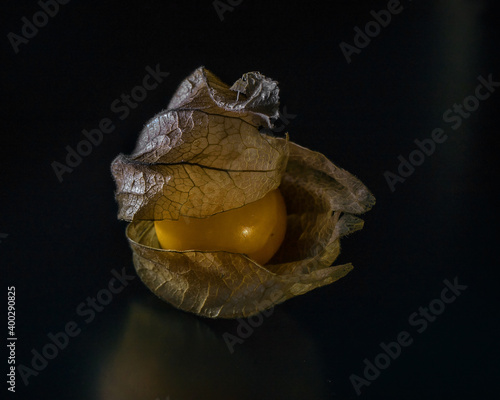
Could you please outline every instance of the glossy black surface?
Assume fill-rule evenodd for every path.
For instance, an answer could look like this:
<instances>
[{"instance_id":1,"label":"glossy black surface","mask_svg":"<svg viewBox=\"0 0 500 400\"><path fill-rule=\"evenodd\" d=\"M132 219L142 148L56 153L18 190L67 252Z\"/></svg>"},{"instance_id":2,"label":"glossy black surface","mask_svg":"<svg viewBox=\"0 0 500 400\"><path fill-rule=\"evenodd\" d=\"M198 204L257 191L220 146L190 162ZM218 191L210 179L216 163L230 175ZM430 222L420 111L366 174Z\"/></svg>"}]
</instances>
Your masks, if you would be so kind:
<instances>
[{"instance_id":1,"label":"glossy black surface","mask_svg":"<svg viewBox=\"0 0 500 400\"><path fill-rule=\"evenodd\" d=\"M382 352L380 342L391 343L405 330L412 341L370 385L360 387L363 399L430 399L495 398L499 377L497 258L498 236L494 173L497 163L499 87L492 86L489 98L477 101L477 109L461 119L445 120L442 114L474 93L481 77L499 82L497 16L490 1L401 1L400 11L348 64L339 45L344 41L352 45L356 26L362 28L374 18L369 11L387 9L387 2L344 2L332 3L242 1L220 19L213 2L147 1L130 2L106 1L68 2L15 54L8 32L20 34L24 16L29 20L42 8L34 2L10 2L3 6L2 112L0 249L3 287L16 286L16 364L32 368L33 350L41 352L50 339L73 321L74 338L25 385L18 373L15 393L7 392L6 398L186 400L196 399L357 399L352 374L364 379L365 358L371 362ZM365 228L342 241L343 251L336 263L352 262L356 268L344 279L276 307L271 315L253 321L251 332L243 332L239 321L209 321L176 310L156 299L136 277L93 316L85 302L107 287L114 270L135 277L124 223L116 220L117 208L109 165L118 152L130 153L143 123L165 107L180 81L202 64L226 82L233 82L245 72L256 70L280 82L282 110L289 116L286 126L292 140L323 154L364 181L378 199L375 208L364 216ZM116 126L60 183L50 163L65 161L67 145L74 149L84 137L81 130L97 128L106 117ZM447 138L392 192L383 174L398 171L399 156L406 158L439 127ZM128 114L113 112L112 103L142 83L147 67L157 66L169 76ZM446 281L455 281L468 287L425 327L413 314L440 297ZM239 332L245 337L230 350L224 339Z\"/></svg>"}]
</instances>

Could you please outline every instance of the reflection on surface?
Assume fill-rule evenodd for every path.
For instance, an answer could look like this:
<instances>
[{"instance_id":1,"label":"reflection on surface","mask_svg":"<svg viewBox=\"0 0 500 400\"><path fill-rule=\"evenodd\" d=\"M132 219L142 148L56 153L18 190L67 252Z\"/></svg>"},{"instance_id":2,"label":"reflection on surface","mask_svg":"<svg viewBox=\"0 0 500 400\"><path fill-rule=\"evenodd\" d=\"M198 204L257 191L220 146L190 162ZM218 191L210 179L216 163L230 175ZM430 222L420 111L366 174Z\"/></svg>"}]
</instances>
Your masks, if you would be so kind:
<instances>
[{"instance_id":1,"label":"reflection on surface","mask_svg":"<svg viewBox=\"0 0 500 400\"><path fill-rule=\"evenodd\" d=\"M439 29L436 36L435 47L435 56L432 61L435 66L435 86L439 89L435 96L435 109L442 113L451 110L447 118L443 116L441 121L448 139L443 145L438 158L432 161L436 166L436 172L431 176L437 186L445 182L449 186L445 189L454 194L466 194L476 182L475 173L472 169L475 165L469 161L479 156L472 153L476 142L482 141L481 132L476 125L477 121L474 112L470 113L464 107L464 98L475 94L475 89L479 82L476 78L482 74L487 74L492 71L483 70L480 59L481 37L481 19L485 4L483 1L472 2L467 0L447 0L436 3L436 17ZM456 214L468 209L469 205L456 203L468 201L466 196L459 198L454 198L455 205L464 209L457 210ZM447 212L448 206L442 211Z\"/></svg>"},{"instance_id":2,"label":"reflection on surface","mask_svg":"<svg viewBox=\"0 0 500 400\"><path fill-rule=\"evenodd\" d=\"M434 62L437 67L439 83L439 107L443 108L443 100L448 101L450 99L458 101L472 88L468 85L481 73L479 59L481 39L480 20L485 4L481 1L473 2L466 0L447 0L436 3L436 15L438 27L435 44L436 48Z\"/></svg>"},{"instance_id":3,"label":"reflection on surface","mask_svg":"<svg viewBox=\"0 0 500 400\"><path fill-rule=\"evenodd\" d=\"M325 399L323 379L320 374L319 360L312 345L291 319L281 312L275 312L267 317L263 317L263 321L243 343L237 344L232 355L223 339L224 331L236 335L238 321L205 320L179 311L154 301L149 304L145 302L131 303L123 330L115 340L101 366L98 379L98 398L108 400L149 399L153 400L218 399Z\"/></svg>"}]
</instances>

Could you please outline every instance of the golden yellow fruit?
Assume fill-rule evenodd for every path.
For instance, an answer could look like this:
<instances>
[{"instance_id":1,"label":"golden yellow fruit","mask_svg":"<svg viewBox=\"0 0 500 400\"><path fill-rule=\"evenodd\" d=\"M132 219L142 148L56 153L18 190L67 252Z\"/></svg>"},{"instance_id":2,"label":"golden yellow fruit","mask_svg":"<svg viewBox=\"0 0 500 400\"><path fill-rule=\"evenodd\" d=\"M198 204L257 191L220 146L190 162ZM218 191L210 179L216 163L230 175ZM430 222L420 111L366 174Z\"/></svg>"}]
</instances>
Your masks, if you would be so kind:
<instances>
[{"instance_id":1,"label":"golden yellow fruit","mask_svg":"<svg viewBox=\"0 0 500 400\"><path fill-rule=\"evenodd\" d=\"M263 198L239 208L234 209L205 218L182 217L178 220L163 220L155 221L156 234L163 249L174 250L224 251L244 254L255 261L262 265L268 262L279 248L284 238L286 230L286 206L280 191L276 189L266 194Z\"/></svg>"}]
</instances>

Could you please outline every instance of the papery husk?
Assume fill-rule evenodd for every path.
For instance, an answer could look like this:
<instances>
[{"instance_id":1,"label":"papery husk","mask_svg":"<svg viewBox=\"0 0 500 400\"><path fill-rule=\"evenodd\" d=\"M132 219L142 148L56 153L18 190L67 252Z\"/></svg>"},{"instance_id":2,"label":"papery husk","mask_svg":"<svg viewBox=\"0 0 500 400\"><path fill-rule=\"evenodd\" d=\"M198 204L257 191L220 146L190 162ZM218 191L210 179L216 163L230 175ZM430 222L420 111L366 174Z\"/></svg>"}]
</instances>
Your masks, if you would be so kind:
<instances>
[{"instance_id":1,"label":"papery husk","mask_svg":"<svg viewBox=\"0 0 500 400\"><path fill-rule=\"evenodd\" d=\"M230 88L201 67L182 83L169 105L170 109L153 118L143 131L133 154L129 157L121 155L113 162L112 170L117 182L117 197L120 207L119 218L132 221L127 228L127 234L133 253L134 266L142 281L159 297L180 309L210 318L235 318L251 316L289 299L342 278L353 268L351 264L330 266L340 253L340 238L363 227L363 221L354 215L368 211L375 202L373 195L356 177L336 166L324 156L289 141L263 133L262 128L272 129L272 120L276 117L278 96L276 83L257 73L246 74ZM287 207L287 230L283 244L270 262L263 267L244 255L226 252L161 250L154 228L154 219L177 219L183 216L205 217L256 201L279 185ZM234 132L234 149L206 157L199 151L193 151L193 140L211 137L214 118L226 127L226 121L234 129L234 120L249 129ZM204 178L187 189L178 183L184 180L178 173L188 167L201 169ZM220 176L230 177L221 185ZM212 189L203 190L206 184ZM191 113L183 120L185 112ZM231 89L241 91L234 94Z\"/></svg>"},{"instance_id":2,"label":"papery husk","mask_svg":"<svg viewBox=\"0 0 500 400\"><path fill-rule=\"evenodd\" d=\"M162 111L150 120L142 130L134 152L129 156L121 154L113 161L111 168L117 185L116 198L119 204L119 218L127 221L146 220L178 219L183 216L202 218L243 206L260 199L270 191L278 187L287 162L288 152L286 140L262 134L259 130L272 129L272 119L277 117L278 100L277 83L257 73L245 74L247 95L236 93L211 73L203 68L199 68L180 85L166 111Z\"/></svg>"}]
</instances>

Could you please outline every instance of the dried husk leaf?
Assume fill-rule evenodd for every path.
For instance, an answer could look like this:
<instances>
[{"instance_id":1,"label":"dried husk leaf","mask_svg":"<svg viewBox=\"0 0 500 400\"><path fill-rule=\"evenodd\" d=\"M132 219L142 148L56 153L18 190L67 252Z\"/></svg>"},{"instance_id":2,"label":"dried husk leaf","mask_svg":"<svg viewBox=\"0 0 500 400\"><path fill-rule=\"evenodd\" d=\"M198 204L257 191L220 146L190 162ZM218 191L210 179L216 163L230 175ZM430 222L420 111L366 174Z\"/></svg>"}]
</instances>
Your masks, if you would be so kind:
<instances>
[{"instance_id":1,"label":"dried husk leaf","mask_svg":"<svg viewBox=\"0 0 500 400\"><path fill-rule=\"evenodd\" d=\"M277 87L259 74L250 72L232 86L241 92L235 93L205 70L199 69L182 84L168 107L174 107L156 117L144 128L136 150L130 157L118 156L112 167L118 187L117 198L120 205L120 218L132 221L127 228L127 234L133 253L133 261L138 275L155 294L179 309L212 318L235 318L251 316L286 300L340 279L353 269L351 264L330 266L340 253L340 238L363 227L363 221L354 215L368 211L376 203L373 195L356 177L336 166L323 155L283 139L260 134L257 129L262 126L271 128L277 101ZM243 205L262 197L278 185L285 199L287 210L287 232L280 250L267 265L261 266L244 255L226 252L178 251L161 249L154 228L154 220L164 218L176 219L183 215L202 217ZM213 120L235 131L234 151L206 154L193 144L193 138L211 137ZM203 178L193 180L189 190L183 187L180 167L186 164L200 169L187 172ZM216 171L227 175L231 183L240 190L238 194L220 183ZM227 118L248 122L248 132L242 130L226 124ZM259 150L250 157L240 154L254 145ZM261 90L264 103L259 103L255 90ZM195 194L185 197L175 194L187 192ZM217 198L216 192L223 190L224 196ZM220 185L207 190L215 182Z\"/></svg>"},{"instance_id":2,"label":"dried husk leaf","mask_svg":"<svg viewBox=\"0 0 500 400\"><path fill-rule=\"evenodd\" d=\"M116 198L119 204L119 218L127 221L173 219L185 216L201 218L239 207L262 198L268 192L278 187L287 161L288 153L286 141L260 133L259 129L272 127L270 119L277 116L277 83L260 75L259 85L254 85L249 96L242 95L236 100L237 94L212 74L201 67L182 83L169 105L169 109L158 114L148 122L142 131L135 150L130 156L120 155L112 162L112 171L117 185Z\"/></svg>"}]
</instances>

